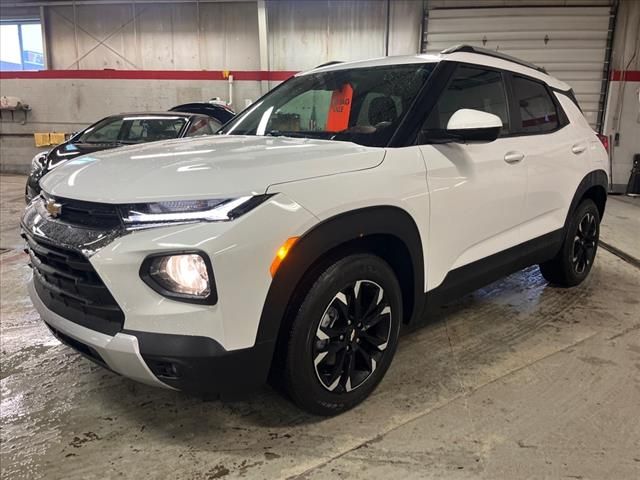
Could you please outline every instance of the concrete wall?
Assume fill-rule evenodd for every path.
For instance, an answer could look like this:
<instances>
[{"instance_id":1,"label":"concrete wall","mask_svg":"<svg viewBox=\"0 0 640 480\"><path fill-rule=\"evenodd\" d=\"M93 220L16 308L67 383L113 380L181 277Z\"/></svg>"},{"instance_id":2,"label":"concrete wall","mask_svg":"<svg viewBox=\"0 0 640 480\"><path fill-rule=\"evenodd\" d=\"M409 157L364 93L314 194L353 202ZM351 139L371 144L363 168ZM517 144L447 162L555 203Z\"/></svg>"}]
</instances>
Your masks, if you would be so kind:
<instances>
[{"instance_id":1,"label":"concrete wall","mask_svg":"<svg viewBox=\"0 0 640 480\"><path fill-rule=\"evenodd\" d=\"M219 2L153 3L85 4L80 0L74 5L50 2L43 8L49 70L159 70L300 71L331 60L349 60L396 54L417 53L419 49L422 14L422 0L352 0L266 0L268 64L261 66L257 2L253 1L231 0ZM228 83L224 81L170 80L7 79L0 82L0 94L18 96L32 107L25 125L10 121L6 112L0 124L0 171L25 171L37 150L33 145L33 132L61 131L73 132L108 114L125 111L164 110L182 102L207 100L215 95L228 100ZM243 110L246 100L254 100L261 95L261 88L271 88L279 82L235 81L232 101L236 110ZM11 8L3 6L0 12L1 18L39 16L40 8Z\"/></svg>"},{"instance_id":2,"label":"concrete wall","mask_svg":"<svg viewBox=\"0 0 640 480\"><path fill-rule=\"evenodd\" d=\"M59 6L46 7L46 13L50 56L49 69L99 69L103 68L161 70L259 70L258 20L255 2L225 2L221 3L132 4ZM107 42L100 44L108 36Z\"/></svg>"},{"instance_id":3,"label":"concrete wall","mask_svg":"<svg viewBox=\"0 0 640 480\"><path fill-rule=\"evenodd\" d=\"M0 124L0 167L3 172L24 172L28 169L31 158L38 152L47 149L34 147L33 132L73 132L81 129L109 114L124 112L166 110L178 104L215 97L227 97L228 85L226 81L179 80L103 80L81 79L17 79L0 81L0 95L18 95L26 100L33 109L28 115L28 121L24 126L20 122L24 114L16 112L13 123L8 112L3 113L3 120ZM236 82L234 86L234 96L242 105L245 99L257 99L260 95L260 82Z\"/></svg>"},{"instance_id":4,"label":"concrete wall","mask_svg":"<svg viewBox=\"0 0 640 480\"><path fill-rule=\"evenodd\" d=\"M613 191L624 192L629 179L634 154L640 154L640 2L636 0L622 0L619 7L614 39L614 46L612 56L612 70L619 72L626 72L626 77L620 75L621 79L610 82L609 87L604 132L611 138L612 168L612 175ZM632 75L632 79L625 79Z\"/></svg>"},{"instance_id":5,"label":"concrete wall","mask_svg":"<svg viewBox=\"0 0 640 480\"><path fill-rule=\"evenodd\" d=\"M266 0L267 34L267 65L260 63L258 7L255 1L232 0L217 2L155 3L83 4L81 0L76 5L49 3L43 8L49 69L204 70L257 71L302 70L332 60L348 60L378 56L415 53L420 49L423 0L330 0ZM134 80L23 79L0 81L0 95L17 95L33 107L24 126L4 113L0 127L0 171L24 171L37 150L33 145L32 133L52 131L73 132L108 114L136 110L163 110L181 102L205 100L213 96L228 98L228 83L223 81L183 80ZM615 184L626 184L633 154L639 152L637 82L611 82L605 128L613 139L618 132L619 143L613 145L613 174ZM617 24L612 66L617 70L638 70L640 52L630 64L638 32L640 1L622 0ZM428 0L428 8L510 6L523 4L515 0ZM235 81L232 100L237 110L243 109L246 99L255 100L265 86L257 81ZM40 15L39 7L8 7L4 1L0 11L1 18L21 18ZM531 0L527 4L554 5L609 5L611 0ZM269 89L278 82L264 82Z\"/></svg>"},{"instance_id":6,"label":"concrete wall","mask_svg":"<svg viewBox=\"0 0 640 480\"><path fill-rule=\"evenodd\" d=\"M390 2L375 0L308 0L295 2L273 1L268 4L269 52L270 69L275 70L288 70L307 69L329 61L339 60L346 61L390 55L418 53L420 45L420 30L422 14L422 2L413 0L394 0Z\"/></svg>"}]
</instances>

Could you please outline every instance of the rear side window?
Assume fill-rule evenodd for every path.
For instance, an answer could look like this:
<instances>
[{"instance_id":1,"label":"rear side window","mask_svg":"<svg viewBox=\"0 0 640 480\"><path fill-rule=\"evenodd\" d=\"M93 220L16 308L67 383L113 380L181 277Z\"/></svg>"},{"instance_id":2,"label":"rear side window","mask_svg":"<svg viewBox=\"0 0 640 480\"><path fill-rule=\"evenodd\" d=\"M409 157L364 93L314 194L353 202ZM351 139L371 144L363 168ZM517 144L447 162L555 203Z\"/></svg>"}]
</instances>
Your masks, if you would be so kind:
<instances>
[{"instance_id":1,"label":"rear side window","mask_svg":"<svg viewBox=\"0 0 640 480\"><path fill-rule=\"evenodd\" d=\"M211 125L207 118L201 118L196 117L193 121L186 135L188 137L205 135L209 135L213 134L215 130L212 130Z\"/></svg>"},{"instance_id":2,"label":"rear side window","mask_svg":"<svg viewBox=\"0 0 640 480\"><path fill-rule=\"evenodd\" d=\"M475 67L461 65L457 69L447 88L442 94L436 105L429 115L423 127L423 131L427 132L431 131L435 132L445 130L449 120L454 113L460 109L472 109L487 112L498 116L502 120L503 126L502 134L507 133L509 129L508 107L505 86L501 72Z\"/></svg>"},{"instance_id":3,"label":"rear side window","mask_svg":"<svg viewBox=\"0 0 640 480\"><path fill-rule=\"evenodd\" d=\"M216 120L210 118L209 120L208 118L209 127L214 134L216 132L221 128L222 124Z\"/></svg>"},{"instance_id":4,"label":"rear side window","mask_svg":"<svg viewBox=\"0 0 640 480\"><path fill-rule=\"evenodd\" d=\"M546 87L542 84L522 77L513 76L513 88L516 105L520 113L520 121L519 130L525 133L542 133L552 131L558 128L559 122L556 106L552 100Z\"/></svg>"}]
</instances>

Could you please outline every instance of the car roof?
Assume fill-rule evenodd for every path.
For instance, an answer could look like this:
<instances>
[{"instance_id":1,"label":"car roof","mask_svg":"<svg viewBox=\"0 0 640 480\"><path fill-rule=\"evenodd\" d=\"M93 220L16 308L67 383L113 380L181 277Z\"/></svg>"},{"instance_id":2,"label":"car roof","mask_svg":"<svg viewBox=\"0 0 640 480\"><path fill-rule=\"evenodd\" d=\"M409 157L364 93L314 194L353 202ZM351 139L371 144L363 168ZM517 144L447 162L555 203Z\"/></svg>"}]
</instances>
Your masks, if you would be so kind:
<instances>
[{"instance_id":1,"label":"car roof","mask_svg":"<svg viewBox=\"0 0 640 480\"><path fill-rule=\"evenodd\" d=\"M172 107L169 111L172 112L177 112L192 113L206 116L215 120L223 124L229 121L235 116L235 112L230 108L223 105L206 102L190 102L192 103L183 104Z\"/></svg>"},{"instance_id":2,"label":"car roof","mask_svg":"<svg viewBox=\"0 0 640 480\"><path fill-rule=\"evenodd\" d=\"M484 53L452 49L451 53L442 53L435 55L423 54L383 57L365 60L342 62L333 62L296 75L300 76L313 73L344 70L348 69L421 63L437 63L441 61L452 61L496 68L522 74L540 80L553 88L564 91L572 89L569 85L546 73L537 67L524 64L527 62L516 63L517 59L502 58Z\"/></svg>"},{"instance_id":3,"label":"car roof","mask_svg":"<svg viewBox=\"0 0 640 480\"><path fill-rule=\"evenodd\" d=\"M173 109L188 108L199 108L208 109L223 110L232 113L234 113L232 109L228 106L216 103L204 102L188 102L190 103L181 104L173 107L168 111L181 111Z\"/></svg>"}]
</instances>

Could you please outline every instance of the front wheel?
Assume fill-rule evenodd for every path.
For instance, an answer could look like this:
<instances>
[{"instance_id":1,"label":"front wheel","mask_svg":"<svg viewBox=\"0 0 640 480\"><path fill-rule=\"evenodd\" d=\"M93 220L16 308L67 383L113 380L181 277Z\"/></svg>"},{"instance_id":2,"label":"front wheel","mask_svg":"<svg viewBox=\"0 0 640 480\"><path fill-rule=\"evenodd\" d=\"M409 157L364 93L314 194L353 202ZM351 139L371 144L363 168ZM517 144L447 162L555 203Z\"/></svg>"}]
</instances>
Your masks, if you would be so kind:
<instances>
[{"instance_id":1,"label":"front wheel","mask_svg":"<svg viewBox=\"0 0 640 480\"><path fill-rule=\"evenodd\" d=\"M565 234L565 238L560 252L550 261L540 264L540 269L543 277L553 284L569 287L580 284L588 275L592 267L596 254L599 238L600 215L597 207L592 200L586 199L579 204L569 222Z\"/></svg>"},{"instance_id":2,"label":"front wheel","mask_svg":"<svg viewBox=\"0 0 640 480\"><path fill-rule=\"evenodd\" d=\"M374 390L388 369L396 349L402 315L402 304L400 287L392 269L381 258L367 254L354 254L339 260L319 275L305 296L293 322L289 339L285 371L285 387L291 398L302 408L312 413L322 415L334 415L350 409L362 401Z\"/></svg>"}]
</instances>

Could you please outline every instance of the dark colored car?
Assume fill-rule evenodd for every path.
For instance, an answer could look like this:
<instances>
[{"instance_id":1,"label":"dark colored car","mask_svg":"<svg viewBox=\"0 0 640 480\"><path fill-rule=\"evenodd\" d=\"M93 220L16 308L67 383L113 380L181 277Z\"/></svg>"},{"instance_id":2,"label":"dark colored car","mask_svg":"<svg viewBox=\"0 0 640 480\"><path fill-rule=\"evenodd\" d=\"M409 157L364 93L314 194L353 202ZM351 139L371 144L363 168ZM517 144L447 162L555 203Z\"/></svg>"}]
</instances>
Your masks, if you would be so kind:
<instances>
[{"instance_id":1,"label":"dark colored car","mask_svg":"<svg viewBox=\"0 0 640 480\"><path fill-rule=\"evenodd\" d=\"M226 123L236 116L235 112L230 108L220 103L208 102L194 102L175 106L169 110L172 111L192 113L206 115L217 120L222 124Z\"/></svg>"},{"instance_id":2,"label":"dark colored car","mask_svg":"<svg viewBox=\"0 0 640 480\"><path fill-rule=\"evenodd\" d=\"M185 137L214 134L221 126L222 122L208 116L199 114L172 111L171 112L133 113L112 115L97 122L80 132L73 134L70 139L47 152L41 152L33 158L30 172L25 189L25 199L27 203L40 193L39 180L52 169L69 160L81 155L122 146Z\"/></svg>"}]
</instances>

